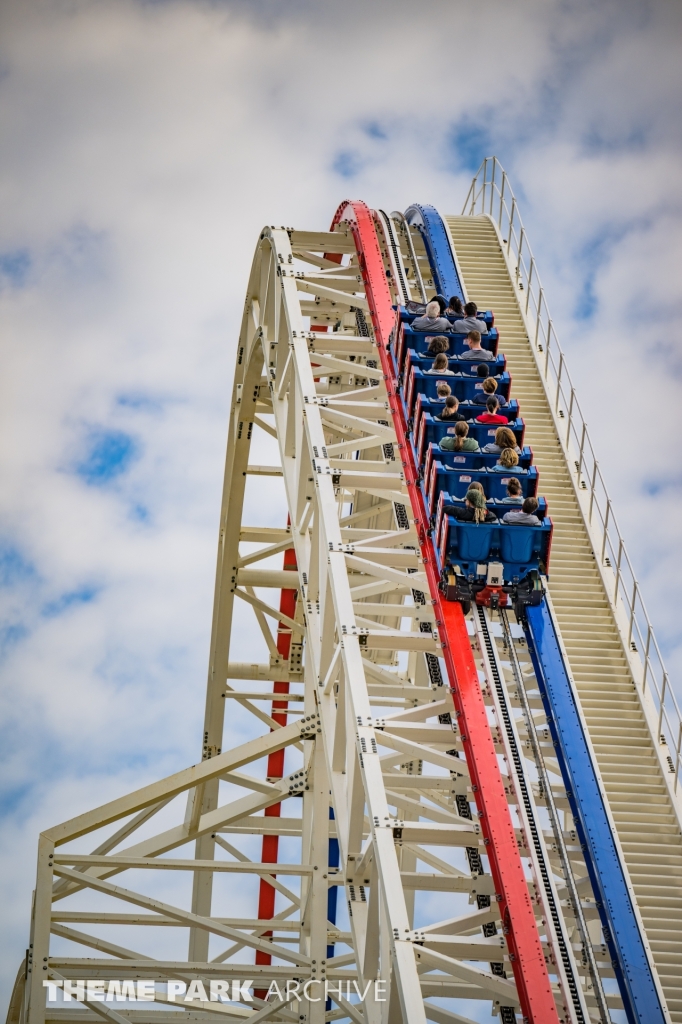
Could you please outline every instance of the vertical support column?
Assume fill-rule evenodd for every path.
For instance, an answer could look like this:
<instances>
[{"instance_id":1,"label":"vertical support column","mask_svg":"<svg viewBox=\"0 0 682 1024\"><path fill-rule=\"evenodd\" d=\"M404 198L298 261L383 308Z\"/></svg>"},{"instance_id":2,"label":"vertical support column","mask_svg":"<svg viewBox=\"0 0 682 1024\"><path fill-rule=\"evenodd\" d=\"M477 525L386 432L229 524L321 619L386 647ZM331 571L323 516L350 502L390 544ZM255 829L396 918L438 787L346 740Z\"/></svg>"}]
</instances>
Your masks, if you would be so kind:
<instances>
[{"instance_id":1,"label":"vertical support column","mask_svg":"<svg viewBox=\"0 0 682 1024\"><path fill-rule=\"evenodd\" d=\"M208 871L198 871L194 873L191 908L193 913L202 916L210 916L212 899L213 875ZM194 792L189 827L197 825L201 814L217 806L219 785L218 780L212 780L204 786L198 786ZM208 962L210 933L203 929L191 928L189 940L188 962ZM197 839L195 845L195 858L201 860L214 860L215 843L209 833Z\"/></svg>"},{"instance_id":2,"label":"vertical support column","mask_svg":"<svg viewBox=\"0 0 682 1024\"><path fill-rule=\"evenodd\" d=\"M52 899L54 843L41 834L39 841L37 877L34 899L30 946L28 955L27 978L28 1011L27 1018L28 1024L44 1024L46 1013L46 990L43 985L43 980L47 980L50 936L50 926Z\"/></svg>"}]
</instances>

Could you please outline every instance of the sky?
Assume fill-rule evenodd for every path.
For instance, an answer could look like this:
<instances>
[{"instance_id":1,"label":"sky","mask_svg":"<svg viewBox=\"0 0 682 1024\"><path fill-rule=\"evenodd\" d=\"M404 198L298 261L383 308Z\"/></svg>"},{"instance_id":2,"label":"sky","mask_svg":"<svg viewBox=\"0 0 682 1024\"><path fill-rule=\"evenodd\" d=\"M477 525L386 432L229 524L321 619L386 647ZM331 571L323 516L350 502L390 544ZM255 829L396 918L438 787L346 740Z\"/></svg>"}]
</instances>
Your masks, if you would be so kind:
<instances>
[{"instance_id":1,"label":"sky","mask_svg":"<svg viewBox=\"0 0 682 1024\"><path fill-rule=\"evenodd\" d=\"M3 1006L26 943L38 831L199 759L218 521L235 347L253 249L263 223L325 230L342 199L359 198L389 211L428 201L444 213L458 213L481 158L495 154L509 173L539 266L548 302L673 679L682 685L682 645L677 608L682 597L682 484L676 418L682 384L682 225L680 99L682 6L675 0L425 0L421 3L317 0L4 0L0 8L1 223L0 228L0 719L3 909L0 967Z\"/></svg>"}]
</instances>

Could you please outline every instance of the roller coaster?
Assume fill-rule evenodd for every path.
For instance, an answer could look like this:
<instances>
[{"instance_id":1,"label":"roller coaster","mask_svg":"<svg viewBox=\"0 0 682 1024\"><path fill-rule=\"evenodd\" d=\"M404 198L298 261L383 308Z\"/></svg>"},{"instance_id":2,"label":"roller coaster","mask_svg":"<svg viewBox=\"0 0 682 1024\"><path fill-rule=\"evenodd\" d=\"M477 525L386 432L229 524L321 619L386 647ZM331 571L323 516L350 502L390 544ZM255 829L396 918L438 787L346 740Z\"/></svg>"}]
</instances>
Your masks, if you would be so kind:
<instances>
[{"instance_id":1,"label":"roller coaster","mask_svg":"<svg viewBox=\"0 0 682 1024\"><path fill-rule=\"evenodd\" d=\"M58 1024L199 1022L405 1024L471 1024L489 1019L532 1024L682 1021L682 851L680 777L682 721L588 434L507 174L489 157L474 178L461 215L449 217L422 203L390 214L356 201L341 203L327 231L269 226L260 233L246 293L231 404L201 761L42 833L28 947L10 1002L8 1024ZM116 1002L102 998L120 978L149 983L146 1005L115 986ZM481 349L458 310L480 323ZM531 525L508 517L521 500ZM445 415L445 392L456 395L455 418ZM446 339L435 371L432 337ZM187 987L187 997L173 999L169 979ZM437 331L428 328L432 300L439 303ZM226 718L238 743L223 750ZM484 393L501 399L486 420ZM516 455L503 465L504 446Z\"/></svg>"}]
</instances>

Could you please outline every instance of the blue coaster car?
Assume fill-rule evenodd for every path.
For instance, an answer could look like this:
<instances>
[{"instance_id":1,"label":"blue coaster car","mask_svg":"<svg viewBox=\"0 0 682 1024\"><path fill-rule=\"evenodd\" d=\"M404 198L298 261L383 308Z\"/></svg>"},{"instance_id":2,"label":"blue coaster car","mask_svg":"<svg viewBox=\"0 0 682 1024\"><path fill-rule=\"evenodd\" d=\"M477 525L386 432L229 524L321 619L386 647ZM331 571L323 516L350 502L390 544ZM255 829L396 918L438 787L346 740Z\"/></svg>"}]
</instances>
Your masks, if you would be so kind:
<instances>
[{"instance_id":1,"label":"blue coaster car","mask_svg":"<svg viewBox=\"0 0 682 1024\"><path fill-rule=\"evenodd\" d=\"M422 411L430 413L435 418L440 416L444 407L444 400L433 398L428 398L423 395L417 395ZM460 401L458 412L468 420L472 420L486 412L486 405L465 401ZM506 415L509 420L515 420L520 416L518 399L511 399L498 409L501 414Z\"/></svg>"},{"instance_id":2,"label":"blue coaster car","mask_svg":"<svg viewBox=\"0 0 682 1024\"><path fill-rule=\"evenodd\" d=\"M448 383L455 394L460 398L455 389L459 386L460 374L473 380L473 384L464 384L463 389L467 392L463 397L474 394L478 390L475 385L482 382L477 375L477 364L469 361L449 359L448 364L453 374L433 374L428 372L433 361L430 357L426 359L412 358L412 352L408 351L403 378L403 399L406 415L410 417L418 393L428 391L428 395L435 396L435 386L440 380ZM498 355L495 360L488 363L490 374L499 380L505 369L506 364L504 355ZM426 383L431 376L435 382L432 386ZM507 388L506 398L510 395Z\"/></svg>"},{"instance_id":3,"label":"blue coaster car","mask_svg":"<svg viewBox=\"0 0 682 1024\"><path fill-rule=\"evenodd\" d=\"M410 324L419 316L424 314L411 310L404 306L400 306L400 311L399 316L402 323ZM485 311L479 310L477 314L477 318L486 322L489 330L493 327L494 321L494 315L493 311ZM446 316L453 323L458 318L453 313ZM396 309L395 305L393 308Z\"/></svg>"},{"instance_id":4,"label":"blue coaster car","mask_svg":"<svg viewBox=\"0 0 682 1024\"><path fill-rule=\"evenodd\" d=\"M417 464L422 465L427 447L432 442L439 444L444 437L455 435L455 425L437 421L428 413L424 412L414 426L414 445ZM495 441L495 435L499 427L498 425L480 424L470 420L468 437L476 439L481 449ZM525 426L523 419L517 419L506 424L514 434L517 440L517 446L522 449ZM444 457L451 453L443 452Z\"/></svg>"},{"instance_id":5,"label":"blue coaster car","mask_svg":"<svg viewBox=\"0 0 682 1024\"><path fill-rule=\"evenodd\" d=\"M487 499L487 509L501 520L506 513L515 508L520 509L520 504L514 505L503 501L499 499ZM442 504L457 507L464 509L465 505L465 498L456 498L445 490ZM538 509L535 513L540 520L544 520L547 514L547 502L546 498L542 496L538 498Z\"/></svg>"},{"instance_id":6,"label":"blue coaster car","mask_svg":"<svg viewBox=\"0 0 682 1024\"><path fill-rule=\"evenodd\" d=\"M395 357L397 368L402 367L408 350L412 351L413 356L427 356L428 339L436 335L421 331L413 331L408 325L402 325L399 331L395 348ZM449 340L449 355L455 357L469 349L465 344L466 333L448 333L442 335ZM497 355L499 344L499 331L495 328L481 336L481 347Z\"/></svg>"},{"instance_id":7,"label":"blue coaster car","mask_svg":"<svg viewBox=\"0 0 682 1024\"><path fill-rule=\"evenodd\" d=\"M430 515L434 514L442 490L454 498L463 500L467 490L472 482L480 483L488 500L501 502L504 511L508 511L513 505L502 503L507 495L507 483L512 476L518 478L521 485L523 498L537 495L538 485L538 471L536 467L499 473L487 468L477 470L469 469L447 469L438 458L431 458L428 471L424 475L424 491L427 509Z\"/></svg>"},{"instance_id":8,"label":"blue coaster car","mask_svg":"<svg viewBox=\"0 0 682 1024\"><path fill-rule=\"evenodd\" d=\"M407 387L411 389L413 405L417 403L421 396L423 401L432 401L436 399L436 391L438 383L443 382L448 384L453 395L461 402L470 402L483 392L483 379L469 374L445 375L441 376L425 373L417 366L411 367L410 374L406 377ZM506 370L496 378L497 384L497 394L509 401L511 385L511 375Z\"/></svg>"},{"instance_id":9,"label":"blue coaster car","mask_svg":"<svg viewBox=\"0 0 682 1024\"><path fill-rule=\"evenodd\" d=\"M424 462L423 479L428 479L431 463L435 459L443 463L445 469L462 470L479 470L490 468L495 465L499 458L499 454L482 452L472 453L468 452L458 453L443 451L437 443L430 443L426 449L426 454ZM517 470L528 469L533 465L533 453L531 447L524 447L519 456L519 462Z\"/></svg>"},{"instance_id":10,"label":"blue coaster car","mask_svg":"<svg viewBox=\"0 0 682 1024\"><path fill-rule=\"evenodd\" d=\"M441 491L436 518L437 557L440 571L463 578L470 584L485 584L490 563L502 564L503 584L515 587L531 574L547 574L548 570L553 526L550 518L545 514L540 526L524 526L500 523L480 524L459 521L452 516L443 514L443 504L451 504L448 495Z\"/></svg>"}]
</instances>

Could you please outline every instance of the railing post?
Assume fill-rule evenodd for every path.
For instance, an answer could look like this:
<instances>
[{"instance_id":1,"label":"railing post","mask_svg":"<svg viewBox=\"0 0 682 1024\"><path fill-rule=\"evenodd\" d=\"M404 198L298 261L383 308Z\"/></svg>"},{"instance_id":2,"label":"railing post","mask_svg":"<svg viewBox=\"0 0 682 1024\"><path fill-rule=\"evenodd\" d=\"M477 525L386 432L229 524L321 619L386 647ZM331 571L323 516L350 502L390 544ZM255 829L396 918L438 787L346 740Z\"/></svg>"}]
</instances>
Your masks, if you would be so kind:
<instances>
[{"instance_id":1,"label":"railing post","mask_svg":"<svg viewBox=\"0 0 682 1024\"><path fill-rule=\"evenodd\" d=\"M599 464L595 458L592 470L592 480L590 484L590 511L588 515L588 521L592 523L592 509L594 505L594 491L597 484L597 467ZM608 522L608 499L606 499L606 517L605 522ZM601 559L603 563L604 557L602 552Z\"/></svg>"},{"instance_id":2,"label":"railing post","mask_svg":"<svg viewBox=\"0 0 682 1024\"><path fill-rule=\"evenodd\" d=\"M676 792L678 781L678 773L680 750L682 743L682 721L680 721L678 729L678 735L675 754L674 769L675 774L674 791Z\"/></svg>"},{"instance_id":3,"label":"railing post","mask_svg":"<svg viewBox=\"0 0 682 1024\"><path fill-rule=\"evenodd\" d=\"M542 304L544 300L544 291L542 286L539 291L536 324L535 335L535 339L534 343L536 347L538 343Z\"/></svg>"},{"instance_id":4,"label":"railing post","mask_svg":"<svg viewBox=\"0 0 682 1024\"><path fill-rule=\"evenodd\" d=\"M558 411L560 392L560 387L561 379L563 368L563 352L560 352L560 357L558 370L557 377L557 383L555 401L555 411Z\"/></svg>"},{"instance_id":5,"label":"railing post","mask_svg":"<svg viewBox=\"0 0 682 1024\"><path fill-rule=\"evenodd\" d=\"M583 419L579 454L578 473L578 486L580 486L582 471L584 452L584 446L586 435L586 424Z\"/></svg>"},{"instance_id":6,"label":"railing post","mask_svg":"<svg viewBox=\"0 0 682 1024\"><path fill-rule=\"evenodd\" d=\"M500 200L498 220L498 227L501 232L504 196L507 178L506 172L503 172L502 183L500 194Z\"/></svg>"},{"instance_id":7,"label":"railing post","mask_svg":"<svg viewBox=\"0 0 682 1024\"><path fill-rule=\"evenodd\" d=\"M633 627L635 611L635 604L637 595L638 587L636 579L634 582L631 605L631 609L627 647L631 648Z\"/></svg>"},{"instance_id":8,"label":"railing post","mask_svg":"<svg viewBox=\"0 0 682 1024\"><path fill-rule=\"evenodd\" d=\"M616 574L616 578L614 592L614 606L616 605L617 601L621 572L621 563L623 547L623 541L621 537L619 537L619 545L617 559Z\"/></svg>"},{"instance_id":9,"label":"railing post","mask_svg":"<svg viewBox=\"0 0 682 1024\"><path fill-rule=\"evenodd\" d=\"M545 358L545 369L544 374L546 379L548 376L548 370L549 356L551 340L551 335L553 328L552 319L548 317L548 321Z\"/></svg>"},{"instance_id":10,"label":"railing post","mask_svg":"<svg viewBox=\"0 0 682 1024\"><path fill-rule=\"evenodd\" d=\"M471 208L470 199L475 193L475 189L478 173L473 179L462 209L462 216L466 215L467 207L469 207L469 215L471 215Z\"/></svg>"},{"instance_id":11,"label":"railing post","mask_svg":"<svg viewBox=\"0 0 682 1024\"><path fill-rule=\"evenodd\" d=\"M493 157L492 173L490 191L490 195L489 214L492 218L493 201L494 197L495 175L496 175L497 158Z\"/></svg>"},{"instance_id":12,"label":"railing post","mask_svg":"<svg viewBox=\"0 0 682 1024\"><path fill-rule=\"evenodd\" d=\"M658 721L657 734L660 743L660 738L664 706L665 695L668 683L668 677L667 672L664 672L663 683L660 696L660 705Z\"/></svg>"},{"instance_id":13,"label":"railing post","mask_svg":"<svg viewBox=\"0 0 682 1024\"><path fill-rule=\"evenodd\" d=\"M572 419L572 415L575 396L575 388L571 386L570 400L568 414L568 419L566 437L566 447L568 452L570 445L570 435Z\"/></svg>"},{"instance_id":14,"label":"railing post","mask_svg":"<svg viewBox=\"0 0 682 1024\"><path fill-rule=\"evenodd\" d=\"M527 290L526 305L525 309L527 315L528 312L531 287L531 283L535 266L535 262L534 257L531 256L531 260L527 284Z\"/></svg>"},{"instance_id":15,"label":"railing post","mask_svg":"<svg viewBox=\"0 0 682 1024\"><path fill-rule=\"evenodd\" d=\"M642 692L645 692L649 663L649 653L652 630L650 623L647 618L647 635L645 647L644 664L644 674L642 684Z\"/></svg>"},{"instance_id":16,"label":"railing post","mask_svg":"<svg viewBox=\"0 0 682 1024\"><path fill-rule=\"evenodd\" d=\"M517 288L518 286L519 280L521 273L521 268L522 250L525 237L525 229L522 224L519 239L519 244L517 252L517 265L516 270Z\"/></svg>"},{"instance_id":17,"label":"railing post","mask_svg":"<svg viewBox=\"0 0 682 1024\"><path fill-rule=\"evenodd\" d=\"M481 208L483 213L485 210L486 195L487 179L487 170L488 158L485 156L483 164L483 176L482 197Z\"/></svg>"},{"instance_id":18,"label":"railing post","mask_svg":"<svg viewBox=\"0 0 682 1024\"><path fill-rule=\"evenodd\" d=\"M603 538L601 558L601 564L604 564L606 546L608 534L608 525L610 514L611 503L609 498L607 498L607 503L603 529ZM590 506L590 519L591 521L592 504ZM596 463L595 465L595 474L596 472Z\"/></svg>"},{"instance_id":19,"label":"railing post","mask_svg":"<svg viewBox=\"0 0 682 1024\"><path fill-rule=\"evenodd\" d=\"M514 217L516 210L516 200L514 196L512 199L512 205L510 217L508 236L507 245L507 253L509 256L510 250L512 237Z\"/></svg>"}]
</instances>

